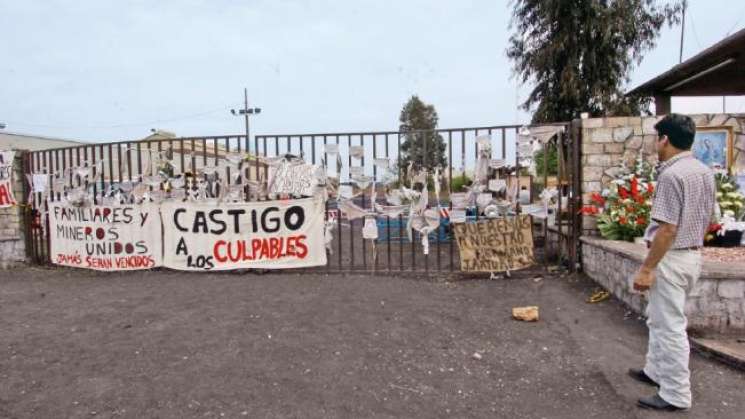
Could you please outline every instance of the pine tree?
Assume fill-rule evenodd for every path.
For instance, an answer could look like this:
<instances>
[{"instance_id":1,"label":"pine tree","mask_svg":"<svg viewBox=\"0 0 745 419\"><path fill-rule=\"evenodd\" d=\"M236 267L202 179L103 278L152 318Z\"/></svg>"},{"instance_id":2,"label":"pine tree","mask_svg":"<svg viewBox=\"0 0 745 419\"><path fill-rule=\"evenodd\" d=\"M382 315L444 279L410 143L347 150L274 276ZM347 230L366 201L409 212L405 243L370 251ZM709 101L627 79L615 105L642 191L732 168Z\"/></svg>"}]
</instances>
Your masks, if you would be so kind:
<instances>
[{"instance_id":1,"label":"pine tree","mask_svg":"<svg viewBox=\"0 0 745 419\"><path fill-rule=\"evenodd\" d=\"M640 62L645 52L654 47L661 28L666 22L671 25L678 23L682 4L678 2L660 5L656 0L515 0L511 26L514 30L507 52L508 57L513 60L515 73L523 83L528 82L534 87L522 107L529 111L534 109L533 123L568 121L579 116L580 112L588 112L591 116L638 115L648 109L649 97L624 97L624 89L629 80L629 71Z\"/></svg>"},{"instance_id":2,"label":"pine tree","mask_svg":"<svg viewBox=\"0 0 745 419\"><path fill-rule=\"evenodd\" d=\"M423 102L417 95L413 95L402 108L399 119L400 124L399 131L405 136L401 146L402 161L400 162L402 169L406 170L412 161L415 171L424 168L431 172L437 167L445 168L447 164L445 153L446 146L443 137L435 132L438 124L438 116L434 106Z\"/></svg>"}]
</instances>

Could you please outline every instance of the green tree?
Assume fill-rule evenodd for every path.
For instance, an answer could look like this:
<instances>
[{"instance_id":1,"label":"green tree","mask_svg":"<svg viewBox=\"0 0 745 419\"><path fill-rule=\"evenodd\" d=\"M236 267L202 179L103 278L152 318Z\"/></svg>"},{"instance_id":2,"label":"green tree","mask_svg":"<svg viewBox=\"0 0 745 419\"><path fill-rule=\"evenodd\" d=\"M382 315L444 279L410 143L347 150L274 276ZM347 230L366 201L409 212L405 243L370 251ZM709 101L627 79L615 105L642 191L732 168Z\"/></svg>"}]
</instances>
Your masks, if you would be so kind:
<instances>
[{"instance_id":1,"label":"green tree","mask_svg":"<svg viewBox=\"0 0 745 419\"><path fill-rule=\"evenodd\" d=\"M654 47L661 28L666 22L670 25L678 23L683 4L679 2L660 4L654 0L515 0L511 26L515 31L510 37L507 55L513 61L515 74L524 83L529 82L533 87L522 107L529 111L534 110L532 123L568 121L579 116L580 112L588 112L591 116L638 115L648 111L649 97L624 97L624 89L629 81L629 71L640 62L645 52Z\"/></svg>"},{"instance_id":2,"label":"green tree","mask_svg":"<svg viewBox=\"0 0 745 419\"><path fill-rule=\"evenodd\" d=\"M438 121L438 116L434 106L423 102L417 95L413 95L402 108L399 118L400 125L399 130L404 137L401 147L401 167L405 172L412 161L415 169L425 168L431 172L437 167L446 168L447 161L445 155L446 146L443 137L436 132Z\"/></svg>"},{"instance_id":3,"label":"green tree","mask_svg":"<svg viewBox=\"0 0 745 419\"><path fill-rule=\"evenodd\" d=\"M547 165L547 176L554 176L558 174L558 152L556 147L551 146L547 148L547 153L548 158ZM544 174L544 149L542 148L534 153L535 167L537 176L542 178Z\"/></svg>"}]
</instances>

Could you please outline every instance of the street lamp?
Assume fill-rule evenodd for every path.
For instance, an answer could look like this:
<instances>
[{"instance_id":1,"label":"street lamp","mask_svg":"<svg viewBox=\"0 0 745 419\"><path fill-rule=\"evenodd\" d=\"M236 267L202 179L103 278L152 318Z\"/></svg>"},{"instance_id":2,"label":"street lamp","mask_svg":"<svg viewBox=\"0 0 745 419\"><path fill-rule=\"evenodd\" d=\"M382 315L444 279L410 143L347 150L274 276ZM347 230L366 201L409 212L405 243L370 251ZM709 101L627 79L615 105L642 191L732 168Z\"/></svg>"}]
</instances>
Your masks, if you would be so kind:
<instances>
[{"instance_id":1,"label":"street lamp","mask_svg":"<svg viewBox=\"0 0 745 419\"><path fill-rule=\"evenodd\" d=\"M252 108L248 108L247 89L244 88L244 108L239 110L231 109L231 113L235 116L243 115L245 118L246 144L246 150L247 152L250 142L249 119L249 115L257 115L261 113L261 108L256 107ZM258 150L255 151L258 152Z\"/></svg>"}]
</instances>

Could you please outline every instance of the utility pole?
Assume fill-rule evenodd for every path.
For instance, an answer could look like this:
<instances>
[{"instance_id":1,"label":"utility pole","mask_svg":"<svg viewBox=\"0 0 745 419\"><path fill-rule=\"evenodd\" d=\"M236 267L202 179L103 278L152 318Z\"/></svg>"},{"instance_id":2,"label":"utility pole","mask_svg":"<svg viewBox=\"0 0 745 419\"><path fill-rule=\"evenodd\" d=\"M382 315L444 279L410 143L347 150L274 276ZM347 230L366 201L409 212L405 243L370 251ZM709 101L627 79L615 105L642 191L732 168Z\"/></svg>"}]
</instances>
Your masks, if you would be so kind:
<instances>
[{"instance_id":1,"label":"utility pole","mask_svg":"<svg viewBox=\"0 0 745 419\"><path fill-rule=\"evenodd\" d=\"M683 62L682 61L683 53L684 38L685 26L685 17L687 5L687 0L683 0L682 20L681 35L680 40L680 44L679 63Z\"/></svg>"},{"instance_id":2,"label":"utility pole","mask_svg":"<svg viewBox=\"0 0 745 419\"><path fill-rule=\"evenodd\" d=\"M261 108L256 107L254 108L248 108L247 88L244 88L244 108L237 111L235 109L231 109L231 113L236 116L240 115L244 115L245 119L245 149L247 153L249 150L250 142L249 119L249 115L256 115L261 113ZM254 151L258 154L258 149Z\"/></svg>"}]
</instances>

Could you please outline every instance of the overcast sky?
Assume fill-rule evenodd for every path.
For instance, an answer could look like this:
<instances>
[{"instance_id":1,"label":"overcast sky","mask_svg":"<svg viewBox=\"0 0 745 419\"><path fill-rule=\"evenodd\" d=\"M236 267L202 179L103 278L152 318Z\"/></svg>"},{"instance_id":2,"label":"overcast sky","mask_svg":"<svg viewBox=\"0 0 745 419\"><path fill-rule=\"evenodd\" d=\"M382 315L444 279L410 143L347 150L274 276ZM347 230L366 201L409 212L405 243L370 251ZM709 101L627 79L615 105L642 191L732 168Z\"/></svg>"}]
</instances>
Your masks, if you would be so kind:
<instances>
[{"instance_id":1,"label":"overcast sky","mask_svg":"<svg viewBox=\"0 0 745 419\"><path fill-rule=\"evenodd\" d=\"M508 0L408 0L404 1L360 0L128 1L80 0L74 1L0 0L0 121L7 124L5 131L95 141L135 139L148 135L151 127L172 131L181 136L239 134L244 130L242 119L232 116L228 109L242 106L244 87L248 88L250 105L262 107L262 114L252 119L252 133L266 134L385 130L396 129L400 107L412 93L437 106L441 128L523 123L530 117L515 106L526 98L527 86L519 87L511 76L511 64L505 56L511 11ZM693 0L688 13L684 58L691 56L745 25L745 3L722 0ZM658 46L633 73L633 87L678 63L680 27L665 30ZM722 98L673 100L674 112L721 112ZM745 112L744 98L727 98L727 110Z\"/></svg>"}]
</instances>

